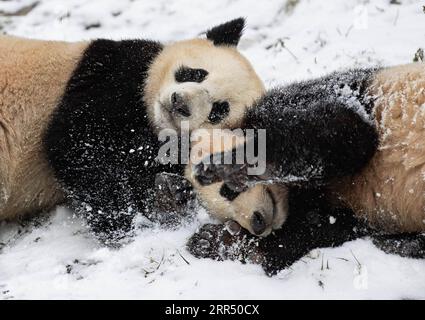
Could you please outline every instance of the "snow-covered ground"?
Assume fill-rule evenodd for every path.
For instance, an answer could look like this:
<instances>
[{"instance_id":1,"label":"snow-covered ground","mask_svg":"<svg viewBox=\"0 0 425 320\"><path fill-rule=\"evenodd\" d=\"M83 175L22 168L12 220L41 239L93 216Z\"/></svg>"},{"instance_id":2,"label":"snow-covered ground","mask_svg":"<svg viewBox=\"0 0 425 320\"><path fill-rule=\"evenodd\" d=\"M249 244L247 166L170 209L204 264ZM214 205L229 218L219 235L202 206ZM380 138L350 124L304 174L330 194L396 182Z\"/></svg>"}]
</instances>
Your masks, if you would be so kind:
<instances>
[{"instance_id":1,"label":"snow-covered ground","mask_svg":"<svg viewBox=\"0 0 425 320\"><path fill-rule=\"evenodd\" d=\"M425 299L425 261L409 259L388 255L375 248L369 240L356 240L337 248L316 250L290 268L271 278L267 277L259 266L195 259L185 249L186 239L208 218L201 209L198 221L174 231L154 229L142 231L131 244L117 251L102 247L83 229L81 221L63 207L47 216L22 225L10 223L0 225L0 299L67 298L125 298L148 299L165 298L258 299L332 298L339 299L354 298ZM407 0L347 1L343 0L317 1L312 0L288 1L228 0L203 1L187 0L170 1L166 0L104 0L100 1L74 0L2 0L0 4L0 30L9 34L45 39L78 40L100 37L117 39L137 37L169 41L197 36L209 27L232 18L244 16L249 23L239 49L250 59L268 87L300 79L310 78L338 69L352 66L389 65L411 62L417 49L425 46L425 13L421 1Z\"/></svg>"}]
</instances>

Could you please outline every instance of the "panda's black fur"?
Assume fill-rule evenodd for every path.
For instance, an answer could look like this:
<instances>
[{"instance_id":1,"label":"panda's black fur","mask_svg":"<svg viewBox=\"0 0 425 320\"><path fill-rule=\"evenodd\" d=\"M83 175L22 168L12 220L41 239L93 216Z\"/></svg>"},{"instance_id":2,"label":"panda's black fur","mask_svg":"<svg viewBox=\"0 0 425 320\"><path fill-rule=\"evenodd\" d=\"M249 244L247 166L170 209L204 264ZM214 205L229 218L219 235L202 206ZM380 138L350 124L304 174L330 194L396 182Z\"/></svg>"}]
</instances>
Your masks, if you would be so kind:
<instances>
[{"instance_id":1,"label":"panda's black fur","mask_svg":"<svg viewBox=\"0 0 425 320\"><path fill-rule=\"evenodd\" d=\"M366 166L378 150L380 137L374 119L375 96L368 92L375 76L380 72L379 68L335 72L322 78L293 84L269 91L246 115L243 128L267 129L267 172L261 179L287 185L289 190L288 202L289 208L288 217L281 229L264 238L255 238L243 231L231 240L227 231L218 225L206 225L190 239L188 247L191 252L200 257L243 259L260 262L269 274L273 274L299 259L313 248L339 245L346 241L367 235L374 235L374 242L381 245L388 252L395 252L406 256L425 257L425 234L413 233L386 235L374 229L365 221L358 219L350 208L329 202L327 186L337 180L358 173ZM259 178L247 176L247 166L233 165L233 169L229 170L229 165L215 164L211 158L209 164L199 163L195 169L195 176L201 184L221 181L239 191L250 187ZM238 246L228 244L238 242Z\"/></svg>"},{"instance_id":2,"label":"panda's black fur","mask_svg":"<svg viewBox=\"0 0 425 320\"><path fill-rule=\"evenodd\" d=\"M143 90L149 65L162 49L162 45L156 42L144 40L113 41L109 40L95 40L89 45L68 84L63 97L52 117L45 135L44 144L48 158L58 180L66 189L67 197L77 211L87 212L88 221L93 230L100 235L104 234L113 239L126 234L131 228L134 214L127 210L149 210L152 199L153 186L156 173L163 172L181 173L181 166L164 166L154 162L161 144L150 123L143 100Z\"/></svg>"},{"instance_id":3,"label":"panda's black fur","mask_svg":"<svg viewBox=\"0 0 425 320\"><path fill-rule=\"evenodd\" d=\"M322 78L294 84L285 87L272 90L263 97L247 114L244 127L257 129L262 128L267 128L267 162L280 165L274 168L273 177L307 180L309 184L326 182L332 179L356 172L365 165L374 153L378 145L378 138L376 130L371 122L372 98L366 94L366 90L376 69L357 69L344 72L334 73Z\"/></svg>"}]
</instances>

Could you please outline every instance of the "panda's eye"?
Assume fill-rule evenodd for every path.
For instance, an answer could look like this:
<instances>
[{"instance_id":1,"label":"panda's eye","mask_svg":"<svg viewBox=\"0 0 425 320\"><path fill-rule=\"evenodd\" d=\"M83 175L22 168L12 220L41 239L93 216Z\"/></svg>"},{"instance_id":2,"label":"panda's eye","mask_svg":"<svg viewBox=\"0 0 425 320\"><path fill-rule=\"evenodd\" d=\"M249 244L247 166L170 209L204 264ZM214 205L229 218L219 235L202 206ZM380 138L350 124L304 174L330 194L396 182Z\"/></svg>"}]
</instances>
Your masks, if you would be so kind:
<instances>
[{"instance_id":1,"label":"panda's eye","mask_svg":"<svg viewBox=\"0 0 425 320\"><path fill-rule=\"evenodd\" d=\"M226 184L223 184L219 192L221 196L230 201L232 201L241 193L239 192L233 191L233 190L229 188Z\"/></svg>"},{"instance_id":2,"label":"panda's eye","mask_svg":"<svg viewBox=\"0 0 425 320\"><path fill-rule=\"evenodd\" d=\"M183 82L194 82L201 83L205 79L208 74L207 70L202 69L198 69L190 68L185 66L181 66L175 73L175 78L176 82L182 83Z\"/></svg>"},{"instance_id":3,"label":"panda's eye","mask_svg":"<svg viewBox=\"0 0 425 320\"><path fill-rule=\"evenodd\" d=\"M213 103L211 111L208 117L208 119L212 124L218 123L224 119L225 118L226 118L229 113L230 109L229 103L226 101L219 101Z\"/></svg>"}]
</instances>

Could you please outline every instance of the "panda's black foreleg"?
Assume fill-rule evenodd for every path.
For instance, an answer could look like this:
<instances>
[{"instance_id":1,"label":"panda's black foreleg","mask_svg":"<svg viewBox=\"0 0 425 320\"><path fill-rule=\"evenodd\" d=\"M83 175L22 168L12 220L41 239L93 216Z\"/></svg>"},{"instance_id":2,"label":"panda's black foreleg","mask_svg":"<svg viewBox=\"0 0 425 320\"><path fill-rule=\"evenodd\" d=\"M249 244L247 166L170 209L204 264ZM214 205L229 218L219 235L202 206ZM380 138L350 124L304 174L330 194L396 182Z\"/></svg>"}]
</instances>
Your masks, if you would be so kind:
<instances>
[{"instance_id":1,"label":"panda's black foreleg","mask_svg":"<svg viewBox=\"0 0 425 320\"><path fill-rule=\"evenodd\" d=\"M266 129L266 157L267 169L263 176L248 175L248 166L237 164L220 164L215 163L207 164L200 163L195 170L195 174L199 183L206 184L222 180L239 191L257 181L261 180L292 185L319 186L338 178L356 173L364 167L376 151L378 143L378 136L373 122L368 120L356 110L338 100L319 99L310 101L303 107L286 107L284 98L279 99L279 91L271 93L260 102L258 107L251 109L247 115L244 129ZM235 148L232 153L237 153ZM227 158L222 155L221 159Z\"/></svg>"},{"instance_id":2,"label":"panda's black foreleg","mask_svg":"<svg viewBox=\"0 0 425 320\"><path fill-rule=\"evenodd\" d=\"M139 210L133 200L133 191L129 180L124 178L117 180L117 176L126 177L125 173L116 176L118 169L114 169L114 174L108 174L108 171L97 169L91 169L84 173L75 174L77 183L72 180L68 180L66 187L66 192L69 205L74 211L85 219L90 230L101 242L112 247L120 245L121 241L130 235L134 228L133 220Z\"/></svg>"},{"instance_id":3,"label":"panda's black foreleg","mask_svg":"<svg viewBox=\"0 0 425 320\"><path fill-rule=\"evenodd\" d=\"M154 196L152 202L152 208L147 215L150 220L163 226L168 227L176 227L181 225L185 221L191 220L195 214L196 200L191 183L184 177L176 173L162 172L155 175L155 184L153 192Z\"/></svg>"},{"instance_id":4,"label":"panda's black foreleg","mask_svg":"<svg viewBox=\"0 0 425 320\"><path fill-rule=\"evenodd\" d=\"M110 247L120 247L131 234L134 230L134 225L133 220L135 215L132 213L119 210L119 209L111 211L109 206L106 207L102 206L97 206L93 201L90 205L91 209L88 213L86 207L79 204L73 206L75 211L85 217L90 230L100 242Z\"/></svg>"},{"instance_id":5,"label":"panda's black foreleg","mask_svg":"<svg viewBox=\"0 0 425 320\"><path fill-rule=\"evenodd\" d=\"M69 206L86 220L90 231L103 243L109 246L116 247L127 241L137 228L155 224L167 227L179 226L182 222L193 217L194 209L196 203L191 184L183 177L177 174L164 172L156 174L146 174L142 169L129 171L126 167L110 166L111 170L100 167L92 168L82 171L71 169L66 170L67 181L64 187ZM135 221L136 216L148 218ZM137 171L141 174L131 174Z\"/></svg>"},{"instance_id":6,"label":"panda's black foreleg","mask_svg":"<svg viewBox=\"0 0 425 320\"><path fill-rule=\"evenodd\" d=\"M268 175L280 181L289 183L298 182L305 186L305 181L310 185L316 183L320 184L327 183L333 179L356 173L365 166L376 150L378 143L378 136L373 124L369 122L355 110L338 101L318 101L313 102L304 109L290 109L283 106L279 109L279 114L274 115L254 110L247 120L248 127L261 128L266 128L267 163L270 168Z\"/></svg>"},{"instance_id":7,"label":"panda's black foreleg","mask_svg":"<svg viewBox=\"0 0 425 320\"><path fill-rule=\"evenodd\" d=\"M401 233L403 234L383 235L373 235L372 238L373 243L380 249L387 253L399 255L403 257L420 258L422 259L425 258L425 233Z\"/></svg>"}]
</instances>

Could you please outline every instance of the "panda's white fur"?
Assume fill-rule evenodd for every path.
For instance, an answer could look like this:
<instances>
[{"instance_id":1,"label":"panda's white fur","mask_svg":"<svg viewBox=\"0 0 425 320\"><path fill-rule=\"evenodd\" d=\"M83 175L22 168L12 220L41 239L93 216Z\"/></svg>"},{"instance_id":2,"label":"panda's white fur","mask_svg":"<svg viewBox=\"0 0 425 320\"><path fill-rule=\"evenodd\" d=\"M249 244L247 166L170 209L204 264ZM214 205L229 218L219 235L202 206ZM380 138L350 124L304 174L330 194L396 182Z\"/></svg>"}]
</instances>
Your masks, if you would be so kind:
<instances>
[{"instance_id":1,"label":"panda's white fur","mask_svg":"<svg viewBox=\"0 0 425 320\"><path fill-rule=\"evenodd\" d=\"M86 42L73 43L31 40L8 36L0 36L0 189L0 220L13 218L26 214L49 209L64 199L42 150L42 135L49 118L59 101L69 79L84 50L88 46Z\"/></svg>"},{"instance_id":2,"label":"panda's white fur","mask_svg":"<svg viewBox=\"0 0 425 320\"><path fill-rule=\"evenodd\" d=\"M0 220L16 218L28 214L49 210L64 200L63 190L58 184L46 158L42 137L57 106L63 96L70 79L91 42L78 42L74 43L32 40L9 36L0 36ZM179 129L179 121L170 117L166 110L160 109L164 99L170 99L171 91L176 90L187 96L187 101L194 109L189 119L190 129L201 127L228 127L237 126L244 112L264 91L263 84L249 63L236 49L235 45L215 45L208 39L195 39L166 45L153 62L147 76L144 97L150 119L157 132L164 128ZM208 69L208 79L202 83L176 83L174 76L176 69L182 65ZM227 100L231 106L229 115L221 122L214 125L205 122L214 100Z\"/></svg>"},{"instance_id":3,"label":"panda's white fur","mask_svg":"<svg viewBox=\"0 0 425 320\"><path fill-rule=\"evenodd\" d=\"M425 231L425 63L414 63L378 70L374 76L369 88L370 94L374 99L373 117L379 136L379 146L372 158L360 173L341 179L337 179L330 184L328 195L331 201L336 204L343 204L353 209L357 216L363 218L372 226L387 233L421 232ZM253 208L259 207L264 199L262 189L267 186L260 184L237 196L237 201L227 201L219 193L221 182L210 185L200 185L192 178L197 192L211 213L220 219L233 219L252 233L251 226ZM288 191L284 185L273 185L274 188L279 188L278 196L286 215L288 211ZM285 220L279 217L277 221L268 221L269 229L281 227ZM232 150L232 146L219 151Z\"/></svg>"},{"instance_id":4,"label":"panda's white fur","mask_svg":"<svg viewBox=\"0 0 425 320\"><path fill-rule=\"evenodd\" d=\"M261 236L267 236L274 230L281 228L287 217L288 213L287 190L284 186L276 184L266 185L262 184L258 184L238 195L235 199L230 201L220 194L220 190L223 186L223 182L219 182L206 186L201 186L195 182L195 188L198 198L212 216L222 222L231 221L236 221L244 228L253 234ZM261 234L257 234L253 229L251 221L255 212L259 212L262 216L267 226ZM195 180L191 179L192 183Z\"/></svg>"},{"instance_id":5,"label":"panda's white fur","mask_svg":"<svg viewBox=\"0 0 425 320\"><path fill-rule=\"evenodd\" d=\"M333 193L339 197L359 215L365 218L373 225L388 232L416 232L425 231L425 63L413 63L412 64L386 68L377 73L371 85L371 94L376 97L374 104L374 116L380 143L377 151L367 166L355 177L333 184Z\"/></svg>"}]
</instances>

